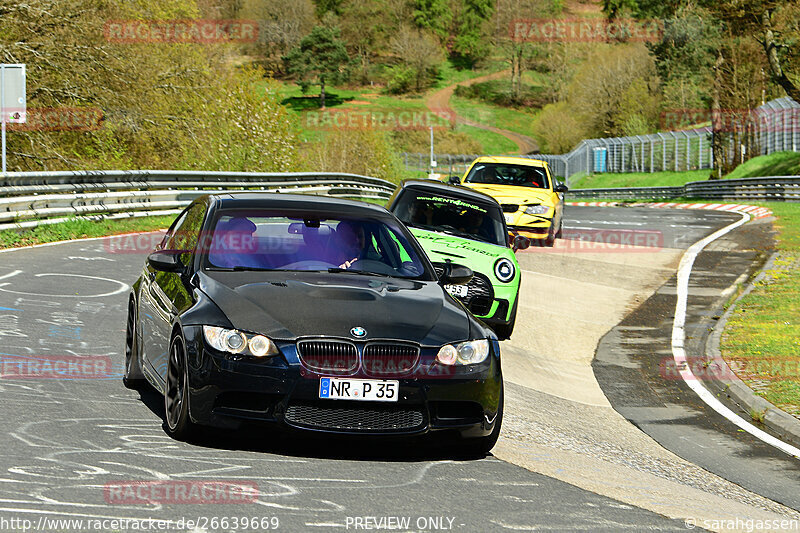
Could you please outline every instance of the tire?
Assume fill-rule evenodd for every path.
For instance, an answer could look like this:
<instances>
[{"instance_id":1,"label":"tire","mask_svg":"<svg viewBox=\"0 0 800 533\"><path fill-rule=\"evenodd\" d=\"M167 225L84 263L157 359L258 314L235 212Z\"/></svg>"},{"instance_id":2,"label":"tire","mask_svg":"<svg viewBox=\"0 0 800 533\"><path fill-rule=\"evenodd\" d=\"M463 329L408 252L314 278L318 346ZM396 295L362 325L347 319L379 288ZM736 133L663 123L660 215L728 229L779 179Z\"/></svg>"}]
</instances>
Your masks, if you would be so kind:
<instances>
[{"instance_id":1,"label":"tire","mask_svg":"<svg viewBox=\"0 0 800 533\"><path fill-rule=\"evenodd\" d=\"M489 454L491 450L495 445L498 439L501 430L503 415L504 395L502 385L501 387L499 405L495 420L495 424L491 434L485 437L475 438L466 440L461 443L462 448L468 455L482 458Z\"/></svg>"},{"instance_id":2,"label":"tire","mask_svg":"<svg viewBox=\"0 0 800 533\"><path fill-rule=\"evenodd\" d=\"M494 330L497 335L499 340L508 340L511 336L514 329L516 319L517 311L517 306L519 299L519 294L517 294L515 300L513 308L511 314L509 322L506 324L502 324L494 326Z\"/></svg>"},{"instance_id":3,"label":"tire","mask_svg":"<svg viewBox=\"0 0 800 533\"><path fill-rule=\"evenodd\" d=\"M562 218L559 222L559 228L556 234L555 233L555 238L560 239L564 238L563 237L563 216Z\"/></svg>"},{"instance_id":4,"label":"tire","mask_svg":"<svg viewBox=\"0 0 800 533\"><path fill-rule=\"evenodd\" d=\"M167 366L166 387L164 396L165 404L165 429L168 435L177 440L188 440L195 434L196 426L191 420L189 414L188 376L187 375L185 346L181 335L174 335L170 343L168 362Z\"/></svg>"},{"instance_id":5,"label":"tire","mask_svg":"<svg viewBox=\"0 0 800 533\"><path fill-rule=\"evenodd\" d=\"M125 369L123 379L123 383L127 388L136 390L147 384L141 369L141 363L138 344L137 325L137 311L134 298L131 298L129 303L126 330L125 357Z\"/></svg>"},{"instance_id":6,"label":"tire","mask_svg":"<svg viewBox=\"0 0 800 533\"><path fill-rule=\"evenodd\" d=\"M545 240L544 244L546 247L550 247L554 246L554 243L557 236L554 230L552 223L551 222L551 226L548 232L548 234Z\"/></svg>"}]
</instances>

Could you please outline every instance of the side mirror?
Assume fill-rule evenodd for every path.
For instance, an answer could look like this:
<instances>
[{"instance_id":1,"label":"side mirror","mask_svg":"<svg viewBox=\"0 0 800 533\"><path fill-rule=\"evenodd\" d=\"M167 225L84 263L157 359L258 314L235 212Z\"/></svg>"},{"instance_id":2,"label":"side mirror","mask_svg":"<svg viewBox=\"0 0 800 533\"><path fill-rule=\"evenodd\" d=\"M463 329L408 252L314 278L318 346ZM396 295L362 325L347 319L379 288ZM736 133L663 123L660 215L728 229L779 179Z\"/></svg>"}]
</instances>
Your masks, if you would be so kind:
<instances>
[{"instance_id":1,"label":"side mirror","mask_svg":"<svg viewBox=\"0 0 800 533\"><path fill-rule=\"evenodd\" d=\"M190 252L186 250L163 250L154 252L149 255L147 260L148 264L156 270L166 272L179 272L183 271L185 267L181 261L180 256L183 254Z\"/></svg>"},{"instance_id":2,"label":"side mirror","mask_svg":"<svg viewBox=\"0 0 800 533\"><path fill-rule=\"evenodd\" d=\"M511 242L512 246L512 250L515 252L519 250L524 250L530 247L530 239L521 235L514 235Z\"/></svg>"},{"instance_id":3,"label":"side mirror","mask_svg":"<svg viewBox=\"0 0 800 533\"><path fill-rule=\"evenodd\" d=\"M461 180L459 176L451 175L448 179L448 183L452 185L459 185L461 184Z\"/></svg>"},{"instance_id":4,"label":"side mirror","mask_svg":"<svg viewBox=\"0 0 800 533\"><path fill-rule=\"evenodd\" d=\"M569 191L568 186L562 183L558 182L557 183L554 188L555 193L565 193Z\"/></svg>"},{"instance_id":5,"label":"side mirror","mask_svg":"<svg viewBox=\"0 0 800 533\"><path fill-rule=\"evenodd\" d=\"M465 266L447 262L444 272L439 280L440 284L445 285L463 285L468 283L472 278L474 274L472 270Z\"/></svg>"}]
</instances>

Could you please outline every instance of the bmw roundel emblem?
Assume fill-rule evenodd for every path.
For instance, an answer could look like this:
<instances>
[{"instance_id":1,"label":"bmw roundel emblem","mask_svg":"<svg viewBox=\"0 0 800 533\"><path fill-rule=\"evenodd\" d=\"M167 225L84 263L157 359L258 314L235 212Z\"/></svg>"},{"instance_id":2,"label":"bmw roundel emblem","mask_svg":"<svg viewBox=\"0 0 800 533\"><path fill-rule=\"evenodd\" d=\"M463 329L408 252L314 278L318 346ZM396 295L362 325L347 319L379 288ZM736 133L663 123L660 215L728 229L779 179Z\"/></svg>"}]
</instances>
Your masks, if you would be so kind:
<instances>
[{"instance_id":1,"label":"bmw roundel emblem","mask_svg":"<svg viewBox=\"0 0 800 533\"><path fill-rule=\"evenodd\" d=\"M355 337L360 338L364 337L367 335L367 331L362 327L355 327L350 330L351 335Z\"/></svg>"}]
</instances>

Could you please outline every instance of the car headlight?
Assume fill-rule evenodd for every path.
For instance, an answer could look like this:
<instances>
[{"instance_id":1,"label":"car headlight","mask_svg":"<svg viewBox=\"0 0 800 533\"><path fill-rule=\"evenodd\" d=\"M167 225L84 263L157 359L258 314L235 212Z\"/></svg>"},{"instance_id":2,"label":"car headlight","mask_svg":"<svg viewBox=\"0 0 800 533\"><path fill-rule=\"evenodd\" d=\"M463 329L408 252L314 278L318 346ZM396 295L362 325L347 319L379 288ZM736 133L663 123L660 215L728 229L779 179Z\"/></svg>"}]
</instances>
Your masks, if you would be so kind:
<instances>
[{"instance_id":1,"label":"car headlight","mask_svg":"<svg viewBox=\"0 0 800 533\"><path fill-rule=\"evenodd\" d=\"M216 350L237 354L243 353L257 357L262 357L276 355L279 353L277 347L272 340L262 335L252 334L246 334L240 331L233 329L229 329L213 326L203 326L204 337L207 343Z\"/></svg>"},{"instance_id":2,"label":"car headlight","mask_svg":"<svg viewBox=\"0 0 800 533\"><path fill-rule=\"evenodd\" d=\"M437 355L437 361L442 364L447 365L468 365L477 364L485 361L489 353L489 343L488 339L482 339L480 340L467 341L455 345L449 344L442 346Z\"/></svg>"},{"instance_id":3,"label":"car headlight","mask_svg":"<svg viewBox=\"0 0 800 533\"><path fill-rule=\"evenodd\" d=\"M515 266L508 258L501 258L495 262L494 269L494 273L498 280L504 283L510 282L515 277Z\"/></svg>"},{"instance_id":4,"label":"car headlight","mask_svg":"<svg viewBox=\"0 0 800 533\"><path fill-rule=\"evenodd\" d=\"M549 211L549 207L545 205L530 205L525 208L525 213L531 215L544 215Z\"/></svg>"}]
</instances>

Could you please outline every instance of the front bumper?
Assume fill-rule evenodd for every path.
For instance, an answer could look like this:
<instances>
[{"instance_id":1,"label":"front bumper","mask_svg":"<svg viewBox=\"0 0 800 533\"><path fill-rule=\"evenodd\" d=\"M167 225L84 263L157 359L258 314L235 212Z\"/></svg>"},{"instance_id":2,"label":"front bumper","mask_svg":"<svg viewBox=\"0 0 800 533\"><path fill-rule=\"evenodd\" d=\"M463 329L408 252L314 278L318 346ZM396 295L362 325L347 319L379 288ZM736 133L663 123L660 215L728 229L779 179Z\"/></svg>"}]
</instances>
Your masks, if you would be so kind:
<instances>
[{"instance_id":1,"label":"front bumper","mask_svg":"<svg viewBox=\"0 0 800 533\"><path fill-rule=\"evenodd\" d=\"M499 407L502 380L499 357L499 343L491 341L490 355L484 363L468 367L446 367L433 363L436 350L422 348L419 366L407 376L387 376L380 379L399 379L399 397L397 402L377 402L319 399L320 374L307 370L298 359L294 343L278 343L282 354L262 361L236 357L207 348L197 327L191 327L191 332L185 332L189 357L189 404L191 420L199 424L234 429L246 422L272 424L301 430L334 433L378 435L420 435L445 430L458 431L462 437L481 437L491 434ZM369 377L358 373L351 376L335 376L359 378Z\"/></svg>"}]
</instances>

